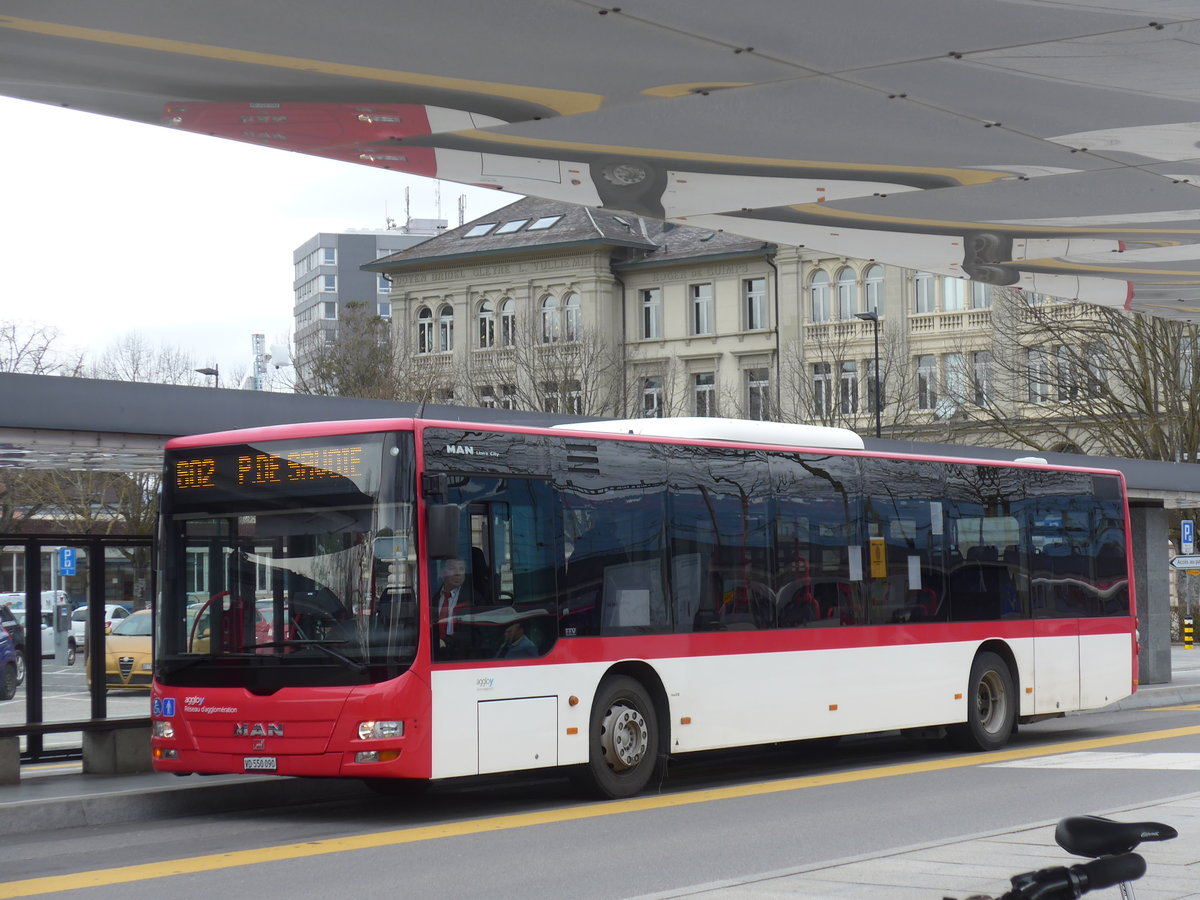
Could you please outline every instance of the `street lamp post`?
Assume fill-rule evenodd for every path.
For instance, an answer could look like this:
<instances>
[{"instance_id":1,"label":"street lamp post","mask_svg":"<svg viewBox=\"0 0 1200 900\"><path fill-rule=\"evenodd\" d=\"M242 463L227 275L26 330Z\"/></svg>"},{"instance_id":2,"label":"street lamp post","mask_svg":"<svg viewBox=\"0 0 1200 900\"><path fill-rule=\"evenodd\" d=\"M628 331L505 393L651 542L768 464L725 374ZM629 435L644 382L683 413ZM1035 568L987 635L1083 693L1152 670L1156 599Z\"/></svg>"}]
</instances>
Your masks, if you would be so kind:
<instances>
[{"instance_id":1,"label":"street lamp post","mask_svg":"<svg viewBox=\"0 0 1200 900\"><path fill-rule=\"evenodd\" d=\"M219 388L219 364L216 364L212 367L206 367L195 369L196 373L214 377L214 387Z\"/></svg>"},{"instance_id":2,"label":"street lamp post","mask_svg":"<svg viewBox=\"0 0 1200 900\"><path fill-rule=\"evenodd\" d=\"M881 438L881 411L880 372L879 337L879 319L878 310L873 309L866 312L856 313L854 317L867 321L871 321L873 326L874 352L874 395L875 417L875 435L877 439Z\"/></svg>"}]
</instances>

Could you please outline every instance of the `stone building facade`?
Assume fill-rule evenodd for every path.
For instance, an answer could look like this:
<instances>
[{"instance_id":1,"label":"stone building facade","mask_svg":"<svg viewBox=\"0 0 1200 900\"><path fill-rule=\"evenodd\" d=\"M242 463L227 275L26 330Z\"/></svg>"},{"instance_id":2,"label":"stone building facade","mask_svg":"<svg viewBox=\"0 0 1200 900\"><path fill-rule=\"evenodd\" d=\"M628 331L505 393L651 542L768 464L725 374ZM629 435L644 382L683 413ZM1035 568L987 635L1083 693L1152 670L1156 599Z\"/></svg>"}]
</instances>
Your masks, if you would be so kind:
<instances>
[{"instance_id":1,"label":"stone building facade","mask_svg":"<svg viewBox=\"0 0 1200 900\"><path fill-rule=\"evenodd\" d=\"M987 285L817 252L628 215L528 198L363 267L389 279L395 343L412 383L412 398L595 415L713 415L825 423L889 437L968 442L987 437L983 428L962 410L994 389L996 330L1006 328L995 291Z\"/></svg>"}]
</instances>

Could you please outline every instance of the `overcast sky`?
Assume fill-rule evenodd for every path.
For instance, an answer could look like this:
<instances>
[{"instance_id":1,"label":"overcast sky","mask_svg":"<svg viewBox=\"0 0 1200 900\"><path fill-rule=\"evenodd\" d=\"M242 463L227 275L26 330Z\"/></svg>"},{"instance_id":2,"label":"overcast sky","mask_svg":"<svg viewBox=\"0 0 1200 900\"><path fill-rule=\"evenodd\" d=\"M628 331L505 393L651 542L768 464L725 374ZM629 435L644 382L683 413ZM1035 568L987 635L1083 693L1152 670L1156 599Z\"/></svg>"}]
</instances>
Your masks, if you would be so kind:
<instances>
[{"instance_id":1,"label":"overcast sky","mask_svg":"<svg viewBox=\"0 0 1200 900\"><path fill-rule=\"evenodd\" d=\"M268 345L286 340L292 331L292 250L316 233L384 227L387 215L401 223L405 220L405 189L409 187L412 218L437 218L436 181L0 97L0 245L4 247L6 276L0 284L0 320L57 327L61 334L57 346L97 354L129 332L138 332L153 344L183 347L204 367L218 363L223 374L251 369L251 334L264 333ZM512 195L443 183L440 217L458 225L458 197L465 194L467 222L517 198Z\"/></svg>"}]
</instances>

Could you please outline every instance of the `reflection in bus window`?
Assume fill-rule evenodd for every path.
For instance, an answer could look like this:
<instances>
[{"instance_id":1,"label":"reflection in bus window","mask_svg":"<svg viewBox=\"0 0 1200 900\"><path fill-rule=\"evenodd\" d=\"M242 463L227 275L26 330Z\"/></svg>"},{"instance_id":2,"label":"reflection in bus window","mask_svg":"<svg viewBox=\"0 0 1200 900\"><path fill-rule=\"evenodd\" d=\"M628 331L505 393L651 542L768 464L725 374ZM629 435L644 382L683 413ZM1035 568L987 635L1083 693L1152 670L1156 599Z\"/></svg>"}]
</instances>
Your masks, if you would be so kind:
<instances>
[{"instance_id":1,"label":"reflection in bus window","mask_svg":"<svg viewBox=\"0 0 1200 900\"><path fill-rule=\"evenodd\" d=\"M460 548L457 560L431 561L428 583L438 588L431 592L432 647L435 661L495 658L506 642L505 631L515 622L521 623L526 637L536 646L538 656L550 651L558 635L558 615L556 571L559 542L555 535L555 504L549 482L533 478L512 479L472 475L451 477L446 500L460 508L463 524L459 531ZM447 585L453 585L453 598L447 596Z\"/></svg>"},{"instance_id":2,"label":"reflection in bus window","mask_svg":"<svg viewBox=\"0 0 1200 900\"><path fill-rule=\"evenodd\" d=\"M851 578L850 555L857 541L859 465L854 457L799 454L770 454L770 465L775 498L775 530L778 621L782 627L813 626L829 627L855 623L856 594Z\"/></svg>"},{"instance_id":3,"label":"reflection in bus window","mask_svg":"<svg viewBox=\"0 0 1200 900\"><path fill-rule=\"evenodd\" d=\"M770 628L777 625L771 547L769 474L765 454L753 451L683 448L668 449L670 501L669 552L671 556L672 594L677 630L750 630Z\"/></svg>"},{"instance_id":4,"label":"reflection in bus window","mask_svg":"<svg viewBox=\"0 0 1200 900\"><path fill-rule=\"evenodd\" d=\"M563 582L566 594L562 623L565 635L654 633L668 630L670 622L663 581L663 539L665 519L665 465L654 445L605 442L570 442L566 459L567 467L557 487L562 502L567 553L564 565Z\"/></svg>"}]
</instances>

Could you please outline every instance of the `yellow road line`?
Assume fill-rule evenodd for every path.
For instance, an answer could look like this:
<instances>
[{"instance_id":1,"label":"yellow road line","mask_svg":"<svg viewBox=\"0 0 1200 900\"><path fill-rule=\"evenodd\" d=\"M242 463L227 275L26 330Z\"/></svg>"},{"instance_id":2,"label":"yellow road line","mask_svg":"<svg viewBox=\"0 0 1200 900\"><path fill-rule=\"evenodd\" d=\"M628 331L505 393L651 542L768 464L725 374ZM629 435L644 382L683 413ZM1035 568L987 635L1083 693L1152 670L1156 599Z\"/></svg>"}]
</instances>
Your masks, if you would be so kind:
<instances>
[{"instance_id":1,"label":"yellow road line","mask_svg":"<svg viewBox=\"0 0 1200 900\"><path fill-rule=\"evenodd\" d=\"M127 883L228 868L411 843L675 807L893 777L985 765L998 762L1174 738L1200 735L1200 725L1118 736L1062 742L1053 744L952 757L824 775L796 777L759 783L581 805L559 809L376 832L369 834L304 842L128 866L0 883L0 898L28 897L47 893Z\"/></svg>"}]
</instances>

